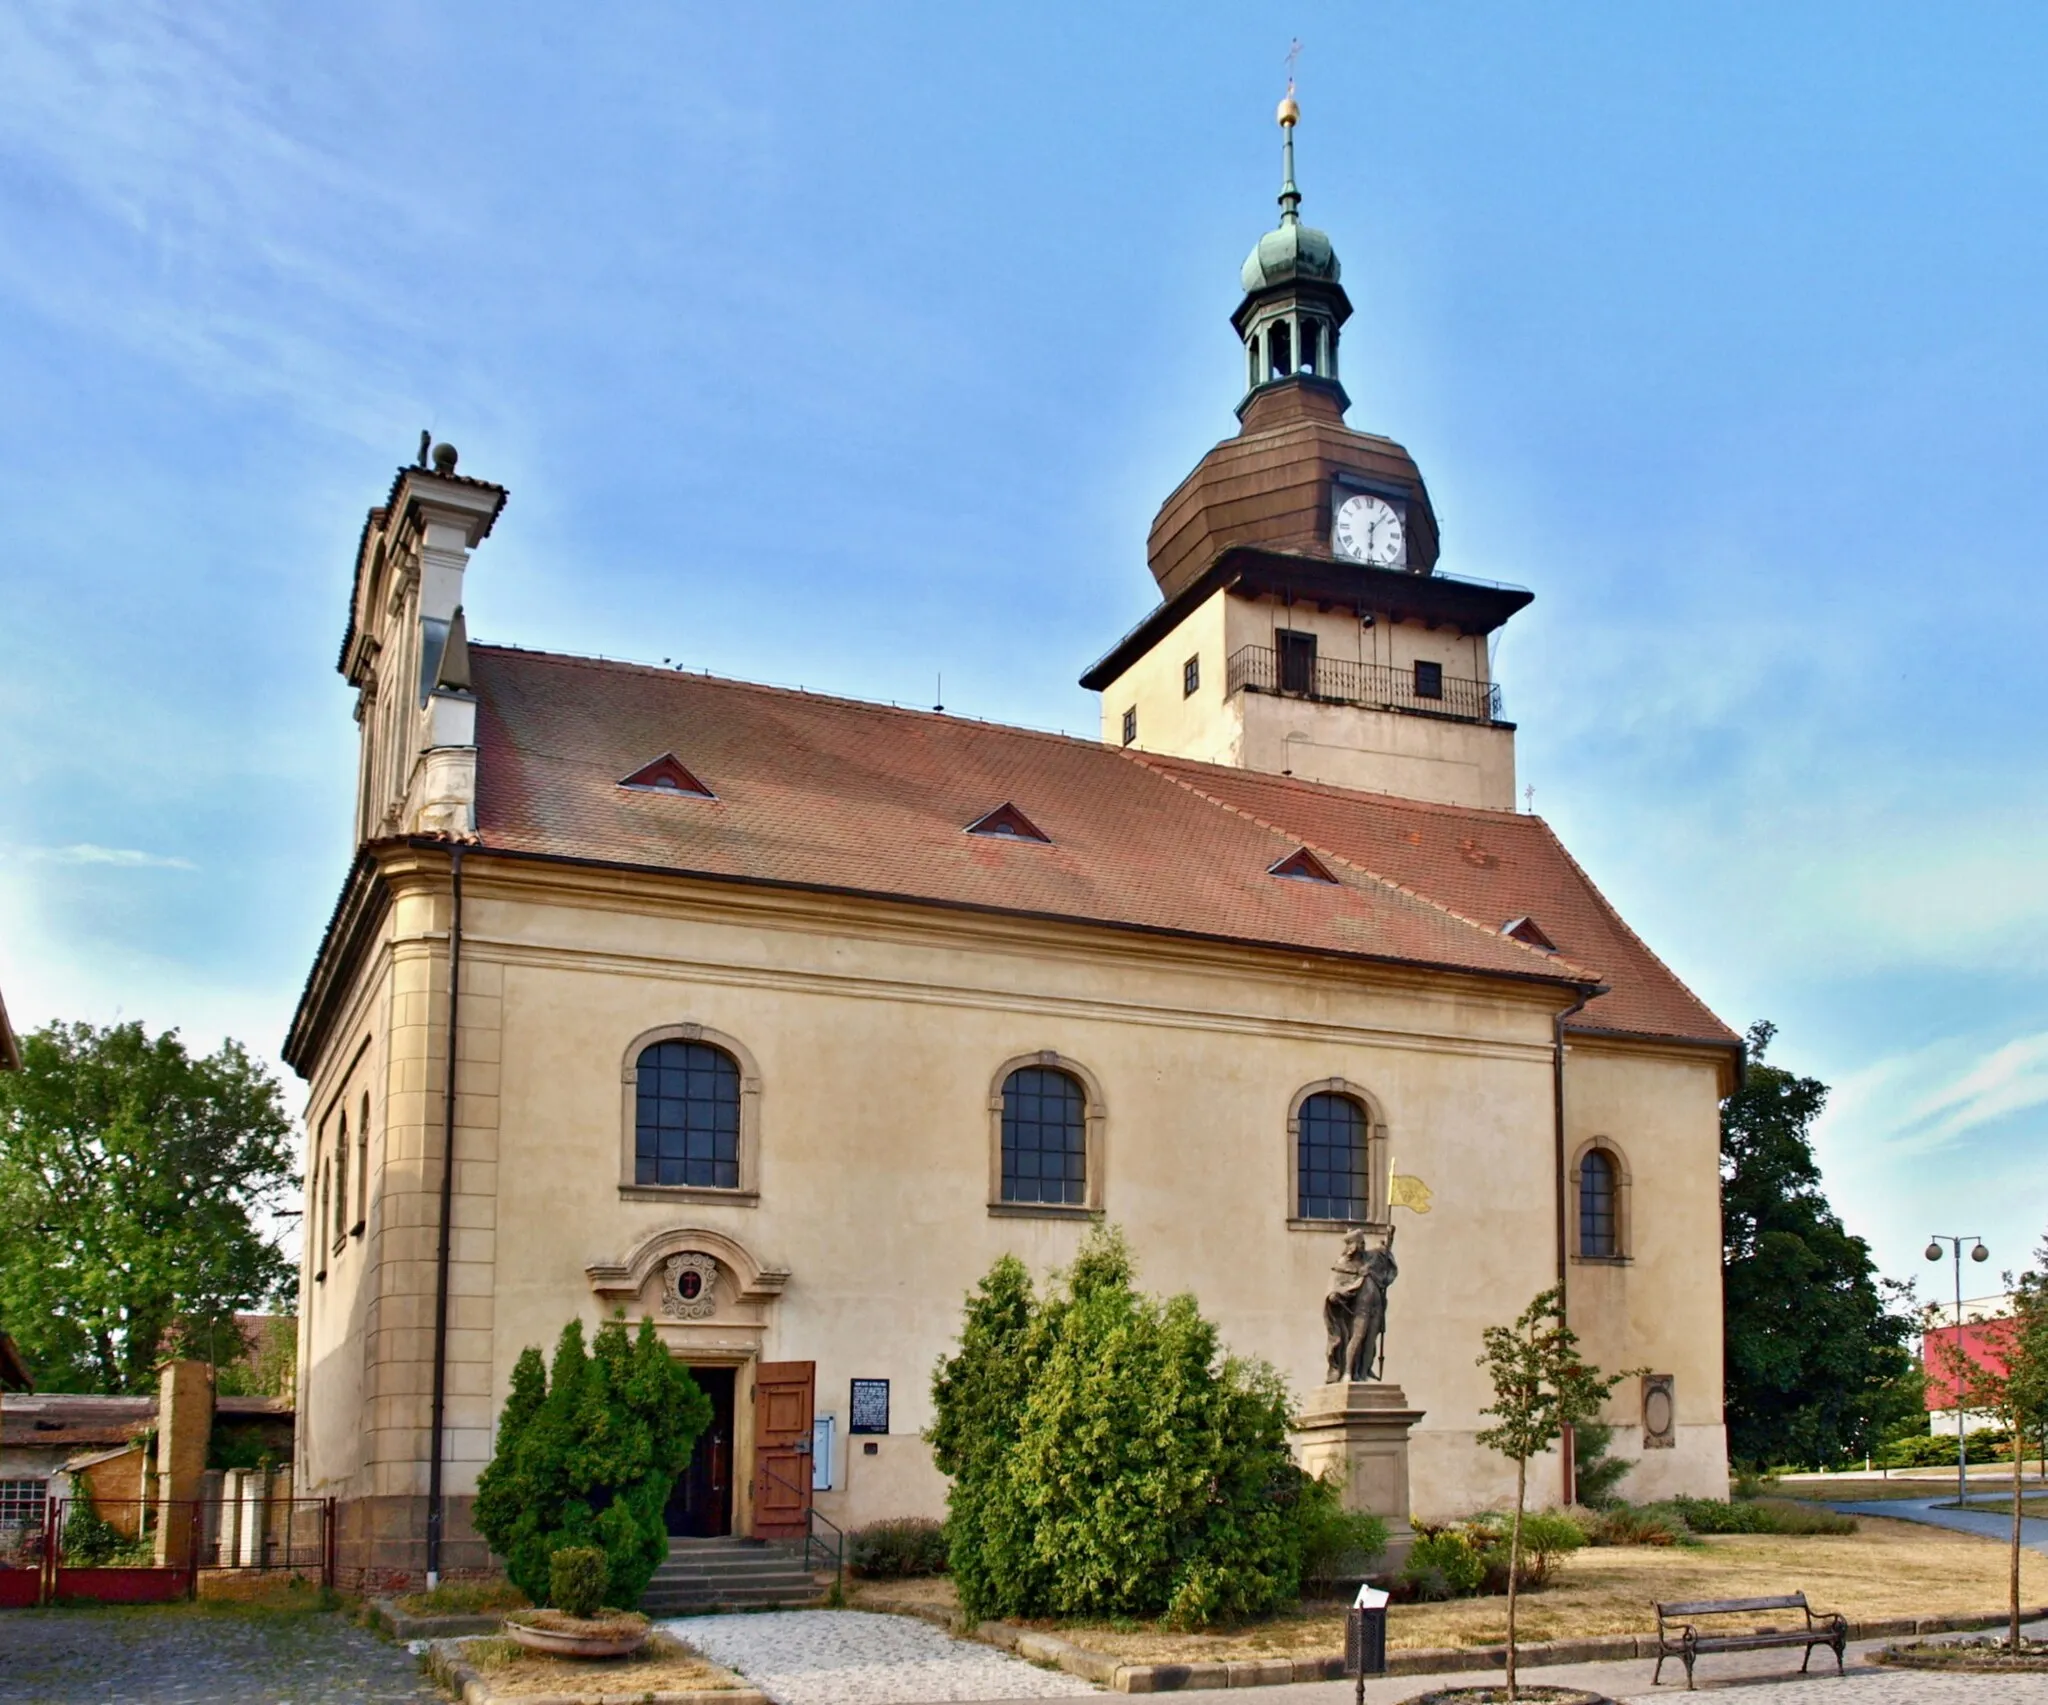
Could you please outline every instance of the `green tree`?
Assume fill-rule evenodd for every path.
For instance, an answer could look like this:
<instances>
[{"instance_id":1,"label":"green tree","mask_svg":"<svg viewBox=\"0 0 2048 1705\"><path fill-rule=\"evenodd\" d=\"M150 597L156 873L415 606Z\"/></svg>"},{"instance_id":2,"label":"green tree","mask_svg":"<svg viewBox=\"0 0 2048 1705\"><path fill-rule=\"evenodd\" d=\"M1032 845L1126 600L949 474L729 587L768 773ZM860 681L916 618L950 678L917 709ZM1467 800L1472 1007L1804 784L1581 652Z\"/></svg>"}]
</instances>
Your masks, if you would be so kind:
<instances>
[{"instance_id":1,"label":"green tree","mask_svg":"<svg viewBox=\"0 0 2048 1705\"><path fill-rule=\"evenodd\" d=\"M22 1039L22 1071L0 1074L0 1313L46 1390L122 1394L154 1390L154 1368L167 1352L204 1355L208 1340L240 1343L233 1317L286 1294L295 1272L263 1226L295 1191L291 1129L275 1079L232 1040L206 1059L191 1057L174 1030L150 1037L139 1022L99 1028L83 1023L51 1025Z\"/></svg>"},{"instance_id":2,"label":"green tree","mask_svg":"<svg viewBox=\"0 0 2048 1705\"><path fill-rule=\"evenodd\" d=\"M597 1547L605 1554L611 1591L625 1609L634 1606L669 1549L664 1514L675 1478L687 1464L695 1441L712 1420L712 1404L688 1373L663 1347L650 1319L630 1338L622 1317L604 1323L586 1352L581 1322L571 1320L560 1335L551 1371L536 1347L524 1350L515 1365L492 1459L479 1478L474 1524L506 1563L510 1578L538 1604L548 1601L553 1554L568 1547Z\"/></svg>"},{"instance_id":3,"label":"green tree","mask_svg":"<svg viewBox=\"0 0 2048 1705\"><path fill-rule=\"evenodd\" d=\"M1215 1329L1186 1295L1163 1301L1137 1292L1128 1248L1114 1230L1095 1232L1060 1285L1038 1298L1020 1262L999 1261L968 1300L959 1355L940 1361L933 1388L936 1419L929 1435L940 1469L951 1476L947 1543L962 1606L969 1616L1162 1615L1182 1626L1268 1611L1298 1595L1304 1538L1303 1476L1289 1459L1287 1393L1273 1370L1224 1355Z\"/></svg>"},{"instance_id":4,"label":"green tree","mask_svg":"<svg viewBox=\"0 0 2048 1705\"><path fill-rule=\"evenodd\" d=\"M1867 1242L1848 1233L1826 1199L1809 1133L1829 1094L1826 1086L1765 1062L1776 1027L1761 1021L1749 1029L1749 1063L1742 1086L1723 1103L1721 1164L1724 1253L1725 1402L1731 1455L1739 1464L1832 1466L1875 1449L1884 1431L1914 1402L1914 1361L1906 1345L1914 1329L1908 1289L1879 1281Z\"/></svg>"},{"instance_id":5,"label":"green tree","mask_svg":"<svg viewBox=\"0 0 2048 1705\"><path fill-rule=\"evenodd\" d=\"M1512 1460L1516 1467L1516 1498L1509 1538L1506 1673L1508 1698L1517 1698L1517 1614L1529 1460L1561 1439L1564 1429L1593 1419L1624 1374L1604 1375L1580 1358L1577 1339L1564 1320L1562 1292L1553 1288L1538 1295L1511 1326L1487 1327L1482 1334L1483 1350L1477 1364L1489 1375L1494 1401L1480 1413L1494 1417L1494 1424L1476 1434L1479 1444Z\"/></svg>"}]
</instances>

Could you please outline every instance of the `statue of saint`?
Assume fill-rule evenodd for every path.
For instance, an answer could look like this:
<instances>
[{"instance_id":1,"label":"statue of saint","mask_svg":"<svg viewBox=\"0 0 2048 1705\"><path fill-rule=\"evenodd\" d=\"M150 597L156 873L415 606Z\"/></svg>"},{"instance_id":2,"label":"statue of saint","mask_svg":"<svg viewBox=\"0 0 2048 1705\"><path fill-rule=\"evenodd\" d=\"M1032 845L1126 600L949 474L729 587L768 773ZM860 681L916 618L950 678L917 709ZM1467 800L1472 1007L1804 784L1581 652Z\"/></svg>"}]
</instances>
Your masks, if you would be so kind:
<instances>
[{"instance_id":1,"label":"statue of saint","mask_svg":"<svg viewBox=\"0 0 2048 1705\"><path fill-rule=\"evenodd\" d=\"M1381 1360L1387 1319L1387 1290L1399 1271L1391 1252L1393 1233L1391 1227L1380 1244L1370 1242L1371 1234L1361 1228L1346 1234L1341 1254L1333 1269L1337 1279L1326 1299L1324 1311L1328 1340L1327 1383L1368 1381L1374 1378Z\"/></svg>"}]
</instances>

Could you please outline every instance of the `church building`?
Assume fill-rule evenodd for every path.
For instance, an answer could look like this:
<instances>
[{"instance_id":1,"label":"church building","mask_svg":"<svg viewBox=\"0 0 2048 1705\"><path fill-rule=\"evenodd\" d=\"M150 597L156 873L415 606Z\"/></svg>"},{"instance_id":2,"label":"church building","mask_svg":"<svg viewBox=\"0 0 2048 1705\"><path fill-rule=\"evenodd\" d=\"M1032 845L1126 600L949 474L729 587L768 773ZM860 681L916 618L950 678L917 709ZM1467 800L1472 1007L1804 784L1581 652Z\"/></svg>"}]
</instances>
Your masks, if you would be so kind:
<instances>
[{"instance_id":1,"label":"church building","mask_svg":"<svg viewBox=\"0 0 2048 1705\"><path fill-rule=\"evenodd\" d=\"M670 1506L674 1533L776 1537L944 1510L945 1486L924 1440L933 1365L953 1345L965 1293L1005 1253L1048 1273L1101 1221L1126 1233L1149 1291L1192 1291L1233 1351L1272 1362L1306 1405L1326 1381L1325 1299L1351 1233L1396 1243L1381 1377L1407 1394L1412 1513L1445 1519L1512 1496L1512 1469L1481 1448L1480 1334L1556 1284L1592 1360L1633 1372L1609 1404L1632 1496L1724 1495L1717 1108L1741 1069L1740 1041L1626 925L1540 818L1516 810L1515 735L1490 665L1493 639L1533 594L1445 571L1430 493L1406 449L1348 423L1342 359L1350 308L1330 238L1302 222L1287 102L1280 217L1242 267L1240 423L1163 502L1147 543L1159 604L1081 676L1102 700L1099 742L552 651L469 642L466 611L490 608L488 541L508 497L442 446L400 471L362 530L339 661L361 726L354 855L292 1023L285 1056L308 1084L296 1489L337 1498L343 1581L382 1586L487 1566L468 1512L516 1356L580 1319L649 1318L710 1394L717 1414ZM1554 1456L1535 1477L1540 1498L1563 1498L1570 1466Z\"/></svg>"}]
</instances>

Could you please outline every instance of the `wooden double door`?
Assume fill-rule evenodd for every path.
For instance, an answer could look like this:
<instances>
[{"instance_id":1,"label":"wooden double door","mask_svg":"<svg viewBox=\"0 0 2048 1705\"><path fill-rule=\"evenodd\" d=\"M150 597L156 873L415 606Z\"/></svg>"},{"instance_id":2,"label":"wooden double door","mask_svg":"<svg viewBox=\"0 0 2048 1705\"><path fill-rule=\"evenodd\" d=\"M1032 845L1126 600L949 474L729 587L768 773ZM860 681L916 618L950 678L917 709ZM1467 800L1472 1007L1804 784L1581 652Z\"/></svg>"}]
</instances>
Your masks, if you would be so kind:
<instances>
[{"instance_id":1,"label":"wooden double door","mask_svg":"<svg viewBox=\"0 0 2048 1705\"><path fill-rule=\"evenodd\" d=\"M764 1539L800 1539L807 1535L811 1502L815 1367L813 1362L754 1363L751 1367L693 1366L690 1373L713 1403L713 1421L697 1441L691 1460L673 1488L666 1512L668 1533L681 1537L723 1537L736 1531L736 1486L745 1477L751 1493L752 1535Z\"/></svg>"}]
</instances>

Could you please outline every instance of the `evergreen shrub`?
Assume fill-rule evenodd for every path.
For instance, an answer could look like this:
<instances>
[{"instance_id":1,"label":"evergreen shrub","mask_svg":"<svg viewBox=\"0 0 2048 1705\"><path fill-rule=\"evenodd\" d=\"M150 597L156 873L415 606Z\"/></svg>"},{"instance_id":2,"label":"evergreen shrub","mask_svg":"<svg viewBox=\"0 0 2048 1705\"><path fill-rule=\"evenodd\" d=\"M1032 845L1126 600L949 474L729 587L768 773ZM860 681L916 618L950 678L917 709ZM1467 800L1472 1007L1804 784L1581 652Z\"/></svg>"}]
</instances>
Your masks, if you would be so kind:
<instances>
[{"instance_id":1,"label":"evergreen shrub","mask_svg":"<svg viewBox=\"0 0 2048 1705\"><path fill-rule=\"evenodd\" d=\"M935 1369L932 1443L937 1464L949 1477L947 1549L962 1608L968 1617L1160 1617L1182 1628L1270 1612L1299 1594L1303 1548L1302 1472L1289 1459L1287 1390L1272 1368L1223 1355L1216 1330L1186 1294L1162 1302L1135 1290L1131 1257L1118 1232L1097 1230L1062 1280L1039 1297L1021 1261L999 1260L967 1300L959 1351Z\"/></svg>"},{"instance_id":2,"label":"evergreen shrub","mask_svg":"<svg viewBox=\"0 0 2048 1705\"><path fill-rule=\"evenodd\" d=\"M1333 1479L1303 1479L1297 1490L1297 1526L1302 1544L1301 1573L1303 1596L1329 1599L1341 1585L1363 1580L1387 1547L1388 1525L1376 1514L1344 1509L1340 1484Z\"/></svg>"},{"instance_id":3,"label":"evergreen shrub","mask_svg":"<svg viewBox=\"0 0 2048 1705\"><path fill-rule=\"evenodd\" d=\"M1846 1535L1856 1533L1858 1525L1854 1517L1789 1500L1763 1499L1733 1502L1681 1497L1671 1500L1671 1507L1694 1534Z\"/></svg>"},{"instance_id":4,"label":"evergreen shrub","mask_svg":"<svg viewBox=\"0 0 2048 1705\"><path fill-rule=\"evenodd\" d=\"M609 1567L605 1552L595 1547L567 1546L553 1552L549 1560L550 1600L552 1606L570 1616L586 1619L593 1618L603 1606L609 1583Z\"/></svg>"},{"instance_id":5,"label":"evergreen shrub","mask_svg":"<svg viewBox=\"0 0 2048 1705\"><path fill-rule=\"evenodd\" d=\"M910 1517L877 1522L851 1532L847 1542L847 1564L857 1575L869 1578L902 1578L943 1574L948 1568L948 1553L944 1525L930 1518Z\"/></svg>"},{"instance_id":6,"label":"evergreen shrub","mask_svg":"<svg viewBox=\"0 0 2048 1705\"><path fill-rule=\"evenodd\" d=\"M1401 1583L1417 1599L1436 1600L1475 1594L1482 1589L1488 1574L1487 1548L1462 1526L1417 1530L1417 1537L1402 1568Z\"/></svg>"},{"instance_id":7,"label":"evergreen shrub","mask_svg":"<svg viewBox=\"0 0 2048 1705\"><path fill-rule=\"evenodd\" d=\"M673 1483L712 1416L711 1403L683 1366L667 1354L648 1319L630 1339L622 1318L603 1324L586 1353L581 1323L572 1320L562 1331L550 1371L536 1348L525 1349L515 1365L492 1460L480 1475L473 1519L515 1584L536 1603L547 1603L551 1592L550 1559L565 1547L597 1547L606 1557L611 1595L622 1607L633 1607L669 1549L664 1513Z\"/></svg>"}]
</instances>

